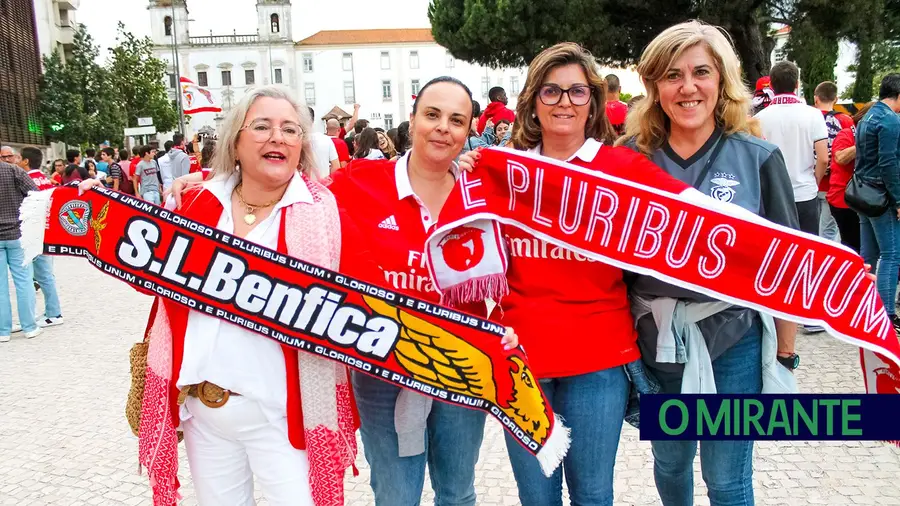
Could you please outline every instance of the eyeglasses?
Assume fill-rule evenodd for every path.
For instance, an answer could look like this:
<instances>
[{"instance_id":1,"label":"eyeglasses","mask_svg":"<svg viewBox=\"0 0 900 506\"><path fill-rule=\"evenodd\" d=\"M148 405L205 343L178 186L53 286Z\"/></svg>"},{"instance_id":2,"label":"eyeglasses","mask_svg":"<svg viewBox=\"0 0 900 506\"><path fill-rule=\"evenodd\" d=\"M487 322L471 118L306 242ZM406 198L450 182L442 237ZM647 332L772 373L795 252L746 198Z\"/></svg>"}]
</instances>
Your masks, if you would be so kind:
<instances>
[{"instance_id":1,"label":"eyeglasses","mask_svg":"<svg viewBox=\"0 0 900 506\"><path fill-rule=\"evenodd\" d=\"M591 100L592 88L587 85L577 85L564 89L554 84L546 84L541 87L539 91L539 97L541 102L545 105L551 106L556 105L560 102L563 94L567 95L572 105L577 106L581 106L585 105Z\"/></svg>"},{"instance_id":2,"label":"eyeglasses","mask_svg":"<svg viewBox=\"0 0 900 506\"><path fill-rule=\"evenodd\" d=\"M303 132L299 125L291 123L286 123L279 127L272 126L268 121L262 120L255 120L240 130L247 130L251 138L256 142L266 142L270 140L276 130L281 132L283 142L288 145L296 145L300 143Z\"/></svg>"},{"instance_id":3,"label":"eyeglasses","mask_svg":"<svg viewBox=\"0 0 900 506\"><path fill-rule=\"evenodd\" d=\"M15 158L15 154L9 154L7 155L0 155L0 159L7 160L13 159Z\"/></svg>"}]
</instances>

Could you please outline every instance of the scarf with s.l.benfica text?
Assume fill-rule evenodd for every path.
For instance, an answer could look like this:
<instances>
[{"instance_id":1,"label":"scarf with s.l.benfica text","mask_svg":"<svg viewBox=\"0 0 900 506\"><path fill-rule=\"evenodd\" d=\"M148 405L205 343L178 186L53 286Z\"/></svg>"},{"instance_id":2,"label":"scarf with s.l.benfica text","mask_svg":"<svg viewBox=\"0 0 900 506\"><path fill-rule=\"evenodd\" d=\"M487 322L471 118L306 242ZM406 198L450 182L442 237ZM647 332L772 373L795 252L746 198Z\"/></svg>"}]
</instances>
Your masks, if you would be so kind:
<instances>
[{"instance_id":1,"label":"scarf with s.l.benfica text","mask_svg":"<svg viewBox=\"0 0 900 506\"><path fill-rule=\"evenodd\" d=\"M610 162L609 172L620 177L528 153L500 148L483 149L475 171L463 174L443 208L436 229L429 238L427 248L429 266L443 302L453 305L489 298L498 299L509 293L506 281L507 255L498 224L515 226L543 240L589 258L677 285L736 305L761 311L782 319L825 327L833 336L872 352L869 363L875 363L876 352L884 361L884 375L896 370L900 360L900 343L862 259L847 247L772 223L740 207L709 198L657 168L648 174L643 167L619 166L626 157Z\"/></svg>"},{"instance_id":2,"label":"scarf with s.l.benfica text","mask_svg":"<svg viewBox=\"0 0 900 506\"><path fill-rule=\"evenodd\" d=\"M242 327L304 353L327 359L437 400L490 413L528 451L535 455L547 477L558 467L569 446L568 430L554 413L532 373L523 349L502 350L503 326L363 281L250 242L128 195L98 187L80 196L74 187L30 193L22 205L22 241L28 257L39 253L84 257L98 269L134 287L180 305ZM303 223L304 228L321 232L321 223Z\"/></svg>"}]
</instances>

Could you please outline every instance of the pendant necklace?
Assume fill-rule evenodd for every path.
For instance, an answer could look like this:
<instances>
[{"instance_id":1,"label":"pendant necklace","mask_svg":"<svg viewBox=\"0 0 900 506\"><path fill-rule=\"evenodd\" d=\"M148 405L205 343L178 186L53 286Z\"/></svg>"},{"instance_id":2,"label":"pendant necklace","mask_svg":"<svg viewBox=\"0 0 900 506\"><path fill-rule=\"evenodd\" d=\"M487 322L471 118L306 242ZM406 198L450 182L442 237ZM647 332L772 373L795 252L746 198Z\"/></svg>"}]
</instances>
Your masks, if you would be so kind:
<instances>
[{"instance_id":1,"label":"pendant necklace","mask_svg":"<svg viewBox=\"0 0 900 506\"><path fill-rule=\"evenodd\" d=\"M267 208L276 204L281 200L281 197L275 199L268 203L257 205L247 203L243 198L241 192L242 184L240 184L234 189L241 205L245 210L246 214L243 216L243 220L248 226L252 226L255 222L257 218L255 212L259 209Z\"/></svg>"}]
</instances>

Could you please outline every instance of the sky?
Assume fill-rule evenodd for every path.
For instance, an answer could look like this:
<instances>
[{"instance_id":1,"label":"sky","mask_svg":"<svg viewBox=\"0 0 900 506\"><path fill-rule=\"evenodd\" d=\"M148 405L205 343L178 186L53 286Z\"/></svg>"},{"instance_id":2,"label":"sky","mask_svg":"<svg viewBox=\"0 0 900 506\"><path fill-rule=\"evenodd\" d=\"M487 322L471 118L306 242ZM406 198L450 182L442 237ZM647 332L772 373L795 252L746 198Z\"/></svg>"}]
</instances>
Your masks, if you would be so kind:
<instances>
[{"instance_id":1,"label":"sky","mask_svg":"<svg viewBox=\"0 0 900 506\"><path fill-rule=\"evenodd\" d=\"M320 30L394 28L420 28L429 26L427 15L428 0L341 0L337 1L309 0L292 0L293 39L298 41ZM78 22L84 24L101 49L101 59L108 55L107 49L115 43L116 27L119 20L124 23L127 30L138 36L150 35L150 26L147 8L150 0L82 0L75 16ZM211 29L214 34L256 33L257 20L255 6L257 0L187 0L191 36L209 35Z\"/></svg>"}]
</instances>

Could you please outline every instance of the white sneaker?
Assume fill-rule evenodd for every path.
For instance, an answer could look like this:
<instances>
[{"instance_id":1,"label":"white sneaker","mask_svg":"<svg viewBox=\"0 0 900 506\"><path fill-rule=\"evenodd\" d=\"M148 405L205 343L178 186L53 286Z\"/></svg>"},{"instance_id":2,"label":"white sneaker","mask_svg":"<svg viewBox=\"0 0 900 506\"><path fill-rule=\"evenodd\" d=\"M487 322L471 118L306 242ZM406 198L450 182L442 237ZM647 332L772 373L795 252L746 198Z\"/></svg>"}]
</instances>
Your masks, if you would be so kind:
<instances>
[{"instance_id":1,"label":"white sneaker","mask_svg":"<svg viewBox=\"0 0 900 506\"><path fill-rule=\"evenodd\" d=\"M17 333L22 331L22 328L20 324L13 324L12 326L11 333Z\"/></svg>"},{"instance_id":2,"label":"white sneaker","mask_svg":"<svg viewBox=\"0 0 900 506\"><path fill-rule=\"evenodd\" d=\"M36 329L30 332L25 333L25 337L28 339L31 339L38 336L39 335L44 331L41 327L37 327Z\"/></svg>"},{"instance_id":3,"label":"white sneaker","mask_svg":"<svg viewBox=\"0 0 900 506\"><path fill-rule=\"evenodd\" d=\"M37 321L37 325L42 328L55 326L60 325L64 323L63 316L58 316L56 317L51 317L39 318Z\"/></svg>"},{"instance_id":4,"label":"white sneaker","mask_svg":"<svg viewBox=\"0 0 900 506\"><path fill-rule=\"evenodd\" d=\"M6 335L4 336L0 336L0 343L10 342L10 336Z\"/></svg>"}]
</instances>

